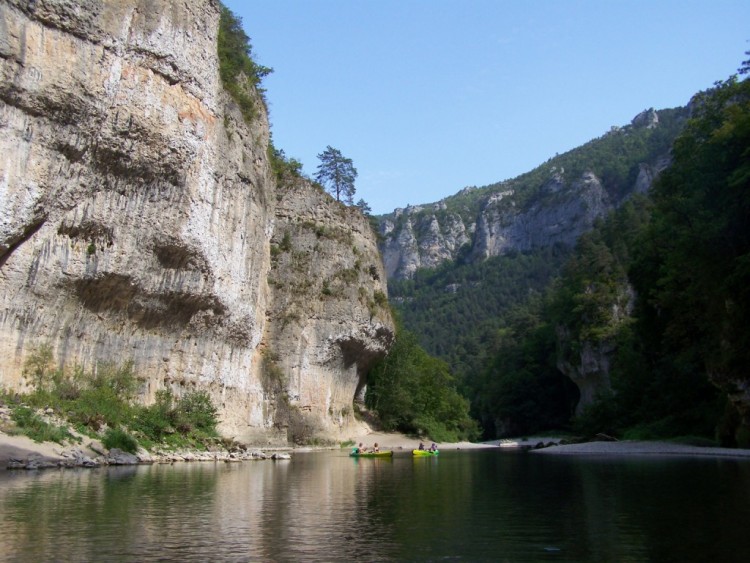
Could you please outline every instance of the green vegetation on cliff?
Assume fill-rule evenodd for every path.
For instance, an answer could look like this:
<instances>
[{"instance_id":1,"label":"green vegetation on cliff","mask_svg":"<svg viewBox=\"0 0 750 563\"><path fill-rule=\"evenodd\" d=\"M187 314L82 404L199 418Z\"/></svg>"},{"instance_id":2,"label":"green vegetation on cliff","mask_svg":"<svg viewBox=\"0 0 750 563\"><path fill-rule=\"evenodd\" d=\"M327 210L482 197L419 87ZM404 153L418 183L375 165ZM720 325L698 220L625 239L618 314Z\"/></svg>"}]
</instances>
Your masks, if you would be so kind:
<instances>
[{"instance_id":1,"label":"green vegetation on cliff","mask_svg":"<svg viewBox=\"0 0 750 563\"><path fill-rule=\"evenodd\" d=\"M610 382L598 385L598 394L575 421L575 427L584 434L604 433L627 438L664 438L685 435L713 438L724 445L750 445L750 408L740 391L750 383L746 369L750 362L750 332L746 327L750 312L750 144L750 82L731 78L693 100L694 114L673 147L673 163L657 180L648 198L633 199L580 239L574 254L529 323L511 325L512 343L502 341L483 376L469 381L476 407L487 429L488 421L501 433L510 425L522 426L538 421L541 405L566 405L571 398L563 387L550 399L549 368L552 360L573 370L584 368L584 350L600 350L603 361L594 368ZM536 397L525 404L508 398L513 396ZM512 360L531 350L524 360Z\"/></svg>"},{"instance_id":2,"label":"green vegetation on cliff","mask_svg":"<svg viewBox=\"0 0 750 563\"><path fill-rule=\"evenodd\" d=\"M750 363L750 220L750 80L739 81L733 77L694 99L695 115L673 148L674 164L661 177L652 194L654 208L651 221L636 244L638 252L631 269L631 280L641 296L638 313L643 341L650 344L658 365L683 381L703 375L719 387L739 409L740 422L734 429L730 423L719 435L725 443L737 442L750 447L750 405L742 392L750 383L746 368Z\"/></svg>"},{"instance_id":3,"label":"green vegetation on cliff","mask_svg":"<svg viewBox=\"0 0 750 563\"><path fill-rule=\"evenodd\" d=\"M216 438L217 410L205 391L191 391L178 398L169 390L157 391L155 404L146 406L136 401L137 391L142 382L136 375L130 363L120 366L99 365L96 370L89 372L77 367L71 370L56 368L51 347L42 345L27 357L23 374L33 389L30 394L6 396L5 401L13 407L13 419L19 431L38 441L74 441L73 437L65 428L67 423L79 432L102 439L106 448L116 447L134 453L140 444L147 448L159 444L171 447L203 448L206 442ZM37 413L37 409L44 409L62 424L48 423Z\"/></svg>"},{"instance_id":4,"label":"green vegetation on cliff","mask_svg":"<svg viewBox=\"0 0 750 563\"><path fill-rule=\"evenodd\" d=\"M221 8L217 46L220 77L224 88L238 105L245 121L250 124L258 115L258 111L266 109L264 90L261 85L263 78L273 72L272 68L258 64L253 57L251 41L242 28L242 20L221 3ZM302 164L299 160L287 156L283 150L275 147L272 138L269 138L267 153L273 174L279 182L291 182L302 177ZM259 102L264 107L258 108Z\"/></svg>"},{"instance_id":5,"label":"green vegetation on cliff","mask_svg":"<svg viewBox=\"0 0 750 563\"><path fill-rule=\"evenodd\" d=\"M226 7L220 4L220 16L217 49L219 60L219 71L223 86L231 95L240 108L245 119L249 122L257 115L256 100L262 100L262 92L260 85L263 77L271 73L272 69L258 64L253 60L250 39L242 28L242 20Z\"/></svg>"}]
</instances>

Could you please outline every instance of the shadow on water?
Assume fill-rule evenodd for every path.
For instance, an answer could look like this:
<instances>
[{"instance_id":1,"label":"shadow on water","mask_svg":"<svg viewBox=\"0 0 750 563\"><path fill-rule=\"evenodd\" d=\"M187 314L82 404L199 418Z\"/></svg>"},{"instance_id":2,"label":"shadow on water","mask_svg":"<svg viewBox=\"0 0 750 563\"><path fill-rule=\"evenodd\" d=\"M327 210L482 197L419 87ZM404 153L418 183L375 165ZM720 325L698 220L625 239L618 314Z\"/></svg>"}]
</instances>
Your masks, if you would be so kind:
<instances>
[{"instance_id":1,"label":"shadow on water","mask_svg":"<svg viewBox=\"0 0 750 563\"><path fill-rule=\"evenodd\" d=\"M0 558L16 561L166 560L195 561L403 561L457 560L462 561L750 561L750 542L746 542L746 524L750 519L750 462L722 459L553 457L491 449L444 452L433 458L414 458L407 452L399 452L391 459L354 459L341 452L296 453L291 462L204 463L111 469L0 474Z\"/></svg>"}]
</instances>

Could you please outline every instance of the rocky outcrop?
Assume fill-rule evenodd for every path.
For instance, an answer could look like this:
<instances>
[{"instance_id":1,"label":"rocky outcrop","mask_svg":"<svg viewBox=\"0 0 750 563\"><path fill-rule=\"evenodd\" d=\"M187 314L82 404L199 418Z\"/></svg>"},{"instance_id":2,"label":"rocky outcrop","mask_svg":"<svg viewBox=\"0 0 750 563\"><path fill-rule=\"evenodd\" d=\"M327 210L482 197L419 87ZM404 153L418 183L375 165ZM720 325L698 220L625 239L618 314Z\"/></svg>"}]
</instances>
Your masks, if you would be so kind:
<instances>
[{"instance_id":1,"label":"rocky outcrop","mask_svg":"<svg viewBox=\"0 0 750 563\"><path fill-rule=\"evenodd\" d=\"M578 237L592 227L595 220L614 209L615 203L611 201L599 178L589 171L573 181L568 181L563 172L554 170L548 180L540 189L538 197L528 206L519 206L513 189L502 185L483 199L478 212L474 214L448 212L443 202L427 206L415 206L397 210L381 219L380 228L383 240L381 244L387 275L397 279L408 279L420 268L435 268L445 261L457 259L463 252L468 259L476 261L514 251L524 252L557 244L573 246ZM643 173L639 178L638 189L646 189L657 173L653 166L643 164Z\"/></svg>"},{"instance_id":2,"label":"rocky outcrop","mask_svg":"<svg viewBox=\"0 0 750 563\"><path fill-rule=\"evenodd\" d=\"M438 203L430 208L415 206L395 210L392 216L384 217L380 227L383 238L382 250L387 276L402 279L411 277L418 268L435 268L445 261L455 258L460 248L472 241L474 224L466 225L459 214L446 212L445 204Z\"/></svg>"},{"instance_id":3,"label":"rocky outcrop","mask_svg":"<svg viewBox=\"0 0 750 563\"><path fill-rule=\"evenodd\" d=\"M375 361L384 355L393 338L393 328L387 301L386 280L374 233L368 220L357 210L332 201L328 195L301 180L293 180L280 186L277 193L276 220L271 246L272 266L268 281L273 290L267 313L274 321L268 325L268 336L264 344L263 376L264 392L276 398L275 424L287 428L291 440L304 443L311 436L327 435L332 439L345 438L358 423L354 416L352 398L363 401L367 373ZM304 415L311 412L327 412L326 425L322 426Z\"/></svg>"},{"instance_id":4,"label":"rocky outcrop","mask_svg":"<svg viewBox=\"0 0 750 563\"><path fill-rule=\"evenodd\" d=\"M659 120L658 113L652 108L650 108L641 112L632 119L631 124L635 127L642 127L650 129L656 128L659 124Z\"/></svg>"},{"instance_id":5,"label":"rocky outcrop","mask_svg":"<svg viewBox=\"0 0 750 563\"><path fill-rule=\"evenodd\" d=\"M264 111L249 125L220 84L216 48L220 5L215 0L86 2L10 0L0 4L0 353L0 387L22 388L21 369L26 357L40 343L50 343L61 366L77 364L93 370L99 362L132 362L143 379L142 397L149 402L158 389L169 387L177 394L196 388L208 390L220 408L221 431L240 440L286 444L289 430L279 406L295 414L298 424L324 436L340 434L354 419L340 415L363 384L367 365L387 350L393 330L389 314L360 303L385 290L385 274L375 252L375 240L360 217L302 181L286 192L270 171L267 155L269 128ZM349 233L345 243L322 247L305 270L282 269L272 262L272 241L306 221L313 221L319 231ZM358 261L362 269L348 290L290 308L289 288L334 277L334 272ZM279 389L267 385L270 353L286 378Z\"/></svg>"},{"instance_id":6,"label":"rocky outcrop","mask_svg":"<svg viewBox=\"0 0 750 563\"><path fill-rule=\"evenodd\" d=\"M611 374L618 339L623 328L632 323L632 315L636 300L636 294L630 283L623 279L616 282L618 289L609 302L602 302L602 309L595 316L599 324L594 328L592 316L581 318L582 324L576 329L563 325L556 326L557 346L556 366L566 376L578 387L580 395L575 414L579 415L599 397L613 393ZM596 283L592 283L587 289L588 295L596 292Z\"/></svg>"},{"instance_id":7,"label":"rocky outcrop","mask_svg":"<svg viewBox=\"0 0 750 563\"><path fill-rule=\"evenodd\" d=\"M437 203L399 209L380 218L381 248L388 278L411 279L418 268L437 268L442 262L460 260L479 261L513 252L526 252L555 245L573 247L581 234L590 230L596 220L606 215L633 194L646 193L658 175L670 162L667 154L653 154L641 162L635 160L630 163L636 179L607 188L603 179L591 170L573 174L556 165L554 160L523 176L480 189L468 188ZM600 139L605 141L612 138L625 139L629 136L659 127L659 114L652 109L639 113L629 126L615 128ZM573 159L587 160L586 154L601 167L605 167L597 154L596 139ZM622 151L627 144L623 140L618 146ZM605 150L613 151L612 145Z\"/></svg>"},{"instance_id":8,"label":"rocky outcrop","mask_svg":"<svg viewBox=\"0 0 750 563\"><path fill-rule=\"evenodd\" d=\"M569 377L578 388L580 395L575 414L579 415L601 395L610 392L612 388L610 375L612 355L616 348L613 342L605 340L597 342L585 341L581 343L581 349L576 358L566 358L559 354L557 361L557 368L564 374ZM558 327L558 341L564 343L570 340L570 335L562 328Z\"/></svg>"},{"instance_id":9,"label":"rocky outcrop","mask_svg":"<svg viewBox=\"0 0 750 563\"><path fill-rule=\"evenodd\" d=\"M592 173L586 173L579 179L567 185L562 174L555 173L542 188L540 197L527 209L519 212L512 201L507 201L508 192L501 192L488 198L478 218L472 255L480 259L502 255L512 250L522 252L558 244L573 246L580 235L591 229L596 218L600 217L613 208L599 179Z\"/></svg>"}]
</instances>

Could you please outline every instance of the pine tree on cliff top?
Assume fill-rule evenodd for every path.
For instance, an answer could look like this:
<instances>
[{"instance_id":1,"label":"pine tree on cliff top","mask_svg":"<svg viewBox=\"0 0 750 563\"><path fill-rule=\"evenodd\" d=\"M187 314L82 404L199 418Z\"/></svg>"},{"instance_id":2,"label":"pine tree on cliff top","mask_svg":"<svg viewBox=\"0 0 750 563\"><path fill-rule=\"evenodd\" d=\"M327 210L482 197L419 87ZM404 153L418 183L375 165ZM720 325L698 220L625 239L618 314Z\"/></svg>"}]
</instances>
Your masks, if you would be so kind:
<instances>
[{"instance_id":1,"label":"pine tree on cliff top","mask_svg":"<svg viewBox=\"0 0 750 563\"><path fill-rule=\"evenodd\" d=\"M317 155L321 162L315 175L315 180L322 184L329 193L335 197L337 201L342 201L349 205L353 205L353 197L355 193L355 188L354 183L358 173L351 159L344 157L340 151L334 148L329 145L323 153Z\"/></svg>"}]
</instances>

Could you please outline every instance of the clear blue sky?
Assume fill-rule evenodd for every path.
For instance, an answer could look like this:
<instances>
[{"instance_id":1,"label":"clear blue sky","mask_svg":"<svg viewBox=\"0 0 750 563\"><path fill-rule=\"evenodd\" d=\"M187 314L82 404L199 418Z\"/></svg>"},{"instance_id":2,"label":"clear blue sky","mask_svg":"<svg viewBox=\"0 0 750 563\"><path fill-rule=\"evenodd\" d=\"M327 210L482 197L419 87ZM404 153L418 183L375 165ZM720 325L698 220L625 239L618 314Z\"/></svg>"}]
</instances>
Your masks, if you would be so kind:
<instances>
[{"instance_id":1,"label":"clear blue sky","mask_svg":"<svg viewBox=\"0 0 750 563\"><path fill-rule=\"evenodd\" d=\"M364 198L378 215L399 207L436 201L469 186L482 186L517 176L562 153L605 133L612 125L624 125L646 107L660 109L685 105L693 94L736 72L750 47L750 0L224 0L225 5L242 18L257 62L275 69L264 81L275 145L303 163L306 174L315 174L319 155L329 144L353 160L358 172L355 199Z\"/></svg>"}]
</instances>

